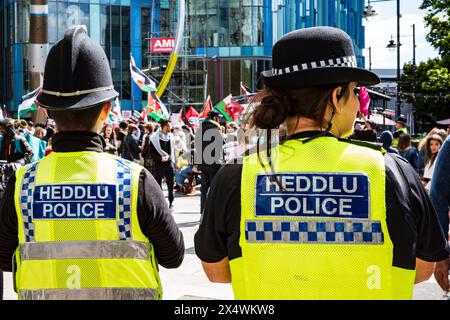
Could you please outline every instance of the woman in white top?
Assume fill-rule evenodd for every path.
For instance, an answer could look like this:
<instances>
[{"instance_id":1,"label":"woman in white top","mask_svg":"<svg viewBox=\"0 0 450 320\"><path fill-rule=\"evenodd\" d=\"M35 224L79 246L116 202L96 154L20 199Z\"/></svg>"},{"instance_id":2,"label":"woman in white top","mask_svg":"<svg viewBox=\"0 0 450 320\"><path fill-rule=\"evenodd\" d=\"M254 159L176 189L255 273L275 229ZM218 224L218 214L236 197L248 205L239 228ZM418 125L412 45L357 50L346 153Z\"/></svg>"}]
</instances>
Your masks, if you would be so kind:
<instances>
[{"instance_id":1,"label":"woman in white top","mask_svg":"<svg viewBox=\"0 0 450 320\"><path fill-rule=\"evenodd\" d=\"M443 143L443 140L440 135L436 134L432 134L427 140L426 145L426 153L424 173L423 178L423 182L426 190L429 191L429 187L431 186L431 180L433 175L435 164L435 160L440 149Z\"/></svg>"}]
</instances>

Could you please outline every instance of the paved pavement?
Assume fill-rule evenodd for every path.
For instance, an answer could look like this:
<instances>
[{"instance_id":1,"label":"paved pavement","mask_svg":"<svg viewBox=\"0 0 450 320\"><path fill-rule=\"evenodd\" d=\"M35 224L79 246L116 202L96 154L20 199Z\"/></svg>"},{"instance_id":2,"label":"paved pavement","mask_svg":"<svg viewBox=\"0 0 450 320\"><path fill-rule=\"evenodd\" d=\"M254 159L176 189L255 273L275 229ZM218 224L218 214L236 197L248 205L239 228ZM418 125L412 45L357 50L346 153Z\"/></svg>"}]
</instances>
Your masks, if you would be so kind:
<instances>
[{"instance_id":1,"label":"paved pavement","mask_svg":"<svg viewBox=\"0 0 450 320\"><path fill-rule=\"evenodd\" d=\"M173 214L175 219L183 233L185 241L186 253L185 258L181 266L177 269L168 269L160 268L160 274L164 289L163 298L172 300L181 299L233 299L233 295L231 285L210 283L204 274L199 260L195 254L193 238L195 233L198 228L200 216L199 211L200 199L199 192L193 196L185 196L177 195L174 204L174 210ZM433 277L427 281L415 286L414 300L442 300L442 292ZM5 299L16 299L16 295L12 289L11 273L5 274Z\"/></svg>"}]
</instances>

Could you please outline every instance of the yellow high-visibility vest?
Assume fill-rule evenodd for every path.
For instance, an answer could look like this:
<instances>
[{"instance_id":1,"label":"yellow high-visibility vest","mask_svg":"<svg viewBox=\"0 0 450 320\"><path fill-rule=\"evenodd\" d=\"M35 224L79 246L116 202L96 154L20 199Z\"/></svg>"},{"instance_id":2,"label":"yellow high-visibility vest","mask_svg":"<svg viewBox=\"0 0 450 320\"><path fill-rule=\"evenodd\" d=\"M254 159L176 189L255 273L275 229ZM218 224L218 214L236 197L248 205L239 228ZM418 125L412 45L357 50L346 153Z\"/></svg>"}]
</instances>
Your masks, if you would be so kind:
<instances>
[{"instance_id":1,"label":"yellow high-visibility vest","mask_svg":"<svg viewBox=\"0 0 450 320\"><path fill-rule=\"evenodd\" d=\"M15 253L17 267L15 278L19 299L160 299L162 292L157 266L152 245L141 231L136 213L139 177L141 167L133 163L105 153L87 152L73 152L63 153L53 152L48 156L17 171L15 189L15 204L18 220L19 245Z\"/></svg>"},{"instance_id":2,"label":"yellow high-visibility vest","mask_svg":"<svg viewBox=\"0 0 450 320\"><path fill-rule=\"evenodd\" d=\"M386 224L385 181L385 166L383 153L376 150L339 141L332 137L321 137L304 144L301 140L290 140L272 150L273 169L277 174L278 184L272 176L271 170L266 161L262 167L256 153L244 158L241 185L241 200L240 245L242 249L242 257L231 260L232 285L236 299L412 299L415 271L393 267L393 246Z\"/></svg>"}]
</instances>

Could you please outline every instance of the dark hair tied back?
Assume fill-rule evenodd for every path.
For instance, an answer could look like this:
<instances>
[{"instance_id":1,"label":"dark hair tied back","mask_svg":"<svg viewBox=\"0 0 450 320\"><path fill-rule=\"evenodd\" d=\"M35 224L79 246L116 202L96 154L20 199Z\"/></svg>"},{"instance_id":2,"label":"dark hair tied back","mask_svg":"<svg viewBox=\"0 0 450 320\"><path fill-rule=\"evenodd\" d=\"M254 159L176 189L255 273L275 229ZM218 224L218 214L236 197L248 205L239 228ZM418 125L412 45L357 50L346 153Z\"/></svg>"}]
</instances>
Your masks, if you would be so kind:
<instances>
[{"instance_id":1,"label":"dark hair tied back","mask_svg":"<svg viewBox=\"0 0 450 320\"><path fill-rule=\"evenodd\" d=\"M285 121L287 116L290 114L292 107L290 100L284 92L278 89L266 89L255 97L255 98L252 102L258 103L252 115L251 121L251 125L263 129L273 129L278 127Z\"/></svg>"}]
</instances>

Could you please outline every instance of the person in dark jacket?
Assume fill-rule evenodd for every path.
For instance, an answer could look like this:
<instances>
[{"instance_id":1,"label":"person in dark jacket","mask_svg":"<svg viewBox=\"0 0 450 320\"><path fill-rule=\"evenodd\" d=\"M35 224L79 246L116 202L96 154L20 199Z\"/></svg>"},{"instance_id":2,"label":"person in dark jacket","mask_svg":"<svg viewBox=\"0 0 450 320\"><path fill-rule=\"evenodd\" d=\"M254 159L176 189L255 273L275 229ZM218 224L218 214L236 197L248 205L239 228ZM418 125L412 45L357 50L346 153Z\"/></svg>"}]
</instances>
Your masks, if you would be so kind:
<instances>
[{"instance_id":1,"label":"person in dark jacket","mask_svg":"<svg viewBox=\"0 0 450 320\"><path fill-rule=\"evenodd\" d=\"M380 142L381 142L384 149L389 153L393 153L398 154L398 150L392 147L391 147L393 140L393 134L389 131L383 131L380 137Z\"/></svg>"},{"instance_id":2,"label":"person in dark jacket","mask_svg":"<svg viewBox=\"0 0 450 320\"><path fill-rule=\"evenodd\" d=\"M416 165L418 160L418 150L414 147L411 144L411 138L409 134L407 133L401 133L399 136L397 148L399 152L399 155L407 160L411 165L414 169L417 169Z\"/></svg>"},{"instance_id":3,"label":"person in dark jacket","mask_svg":"<svg viewBox=\"0 0 450 320\"><path fill-rule=\"evenodd\" d=\"M162 189L162 179L165 178L168 191L169 209L173 209L174 193L173 194L174 187L175 169L176 163L175 144L173 136L171 132L171 123L163 119L160 123L160 128L150 136L150 156L154 161L154 175L157 182Z\"/></svg>"},{"instance_id":4,"label":"person in dark jacket","mask_svg":"<svg viewBox=\"0 0 450 320\"><path fill-rule=\"evenodd\" d=\"M224 137L219 123L220 117L220 113L213 109L208 115L208 117L203 121L199 130L197 130L195 140L195 163L201 172L201 212L203 212L207 194L216 174L221 169L223 155L222 151L224 143Z\"/></svg>"},{"instance_id":5,"label":"person in dark jacket","mask_svg":"<svg viewBox=\"0 0 450 320\"><path fill-rule=\"evenodd\" d=\"M138 142L133 134L134 132L138 130L137 126L134 124L129 124L128 127L128 133L125 137L122 143L122 157L125 159L132 161L136 161L140 160L140 147Z\"/></svg>"}]
</instances>

